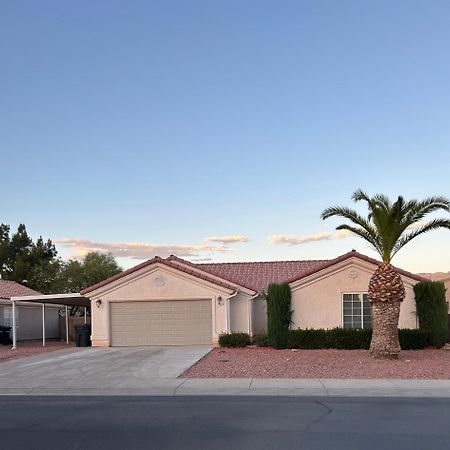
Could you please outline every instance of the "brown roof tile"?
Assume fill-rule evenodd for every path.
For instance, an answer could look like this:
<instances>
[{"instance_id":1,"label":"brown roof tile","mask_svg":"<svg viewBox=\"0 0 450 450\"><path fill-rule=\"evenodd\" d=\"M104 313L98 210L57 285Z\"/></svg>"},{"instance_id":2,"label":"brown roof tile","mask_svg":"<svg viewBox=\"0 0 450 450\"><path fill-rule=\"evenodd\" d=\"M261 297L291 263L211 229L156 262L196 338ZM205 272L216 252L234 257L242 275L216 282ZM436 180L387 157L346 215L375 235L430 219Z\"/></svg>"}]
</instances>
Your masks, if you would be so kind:
<instances>
[{"instance_id":1,"label":"brown roof tile","mask_svg":"<svg viewBox=\"0 0 450 450\"><path fill-rule=\"evenodd\" d=\"M0 299L9 299L16 296L23 296L40 295L41 293L30 288L13 281L7 280L0 280Z\"/></svg>"}]
</instances>

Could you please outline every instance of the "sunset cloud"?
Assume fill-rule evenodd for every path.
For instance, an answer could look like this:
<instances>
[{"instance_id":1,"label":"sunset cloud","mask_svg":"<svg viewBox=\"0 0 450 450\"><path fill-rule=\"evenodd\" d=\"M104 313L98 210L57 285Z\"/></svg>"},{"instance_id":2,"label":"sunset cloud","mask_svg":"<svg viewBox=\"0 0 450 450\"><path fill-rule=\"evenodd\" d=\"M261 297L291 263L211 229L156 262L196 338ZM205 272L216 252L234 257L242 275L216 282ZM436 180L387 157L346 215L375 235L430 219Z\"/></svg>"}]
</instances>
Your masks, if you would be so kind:
<instances>
[{"instance_id":1,"label":"sunset cloud","mask_svg":"<svg viewBox=\"0 0 450 450\"><path fill-rule=\"evenodd\" d=\"M166 257L172 254L182 257L197 257L207 252L227 252L232 250L225 246L203 245L167 244L160 244L136 242L123 243L117 242L96 242L82 239L66 238L54 240L54 243L65 247L73 251L71 258L80 258L93 251L105 253L110 253L114 256L120 258L128 258L140 260L152 258L157 255L162 257Z\"/></svg>"},{"instance_id":2,"label":"sunset cloud","mask_svg":"<svg viewBox=\"0 0 450 450\"><path fill-rule=\"evenodd\" d=\"M297 245L305 243L328 240L335 239L341 239L346 238L352 235L351 231L345 230L338 230L331 232L325 232L314 234L301 236L291 235L272 235L267 238L270 243L275 244L280 244Z\"/></svg>"},{"instance_id":3,"label":"sunset cloud","mask_svg":"<svg viewBox=\"0 0 450 450\"><path fill-rule=\"evenodd\" d=\"M224 244L235 243L241 242L239 243L247 242L250 240L249 239L242 235L227 235L225 236L215 236L205 237L204 240L206 242L216 242Z\"/></svg>"}]
</instances>

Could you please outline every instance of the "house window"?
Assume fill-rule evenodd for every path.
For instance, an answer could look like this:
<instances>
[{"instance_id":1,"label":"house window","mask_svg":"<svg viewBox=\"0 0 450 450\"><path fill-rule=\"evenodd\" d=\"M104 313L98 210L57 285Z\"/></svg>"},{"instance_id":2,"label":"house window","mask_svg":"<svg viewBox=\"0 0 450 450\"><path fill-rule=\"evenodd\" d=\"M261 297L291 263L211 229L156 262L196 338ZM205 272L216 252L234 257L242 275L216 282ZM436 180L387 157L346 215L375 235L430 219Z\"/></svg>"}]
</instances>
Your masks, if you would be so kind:
<instances>
[{"instance_id":1,"label":"house window","mask_svg":"<svg viewBox=\"0 0 450 450\"><path fill-rule=\"evenodd\" d=\"M367 293L344 293L342 298L343 304L343 328L369 328L372 326L371 307Z\"/></svg>"}]
</instances>

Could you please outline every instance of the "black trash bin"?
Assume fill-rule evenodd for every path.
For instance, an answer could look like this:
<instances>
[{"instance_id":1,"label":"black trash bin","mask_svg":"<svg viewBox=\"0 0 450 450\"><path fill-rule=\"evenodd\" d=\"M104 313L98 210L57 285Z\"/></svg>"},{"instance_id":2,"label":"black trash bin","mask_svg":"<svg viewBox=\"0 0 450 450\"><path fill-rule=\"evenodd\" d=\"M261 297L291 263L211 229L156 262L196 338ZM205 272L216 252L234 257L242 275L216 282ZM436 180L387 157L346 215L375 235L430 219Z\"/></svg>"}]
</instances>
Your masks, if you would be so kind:
<instances>
[{"instance_id":1,"label":"black trash bin","mask_svg":"<svg viewBox=\"0 0 450 450\"><path fill-rule=\"evenodd\" d=\"M91 326L88 324L84 324L82 325L75 325L75 342L77 347L86 347L91 346L91 341L90 337L91 333Z\"/></svg>"},{"instance_id":2,"label":"black trash bin","mask_svg":"<svg viewBox=\"0 0 450 450\"><path fill-rule=\"evenodd\" d=\"M12 343L12 341L10 337L10 332L12 327L0 325L0 344L7 345L11 345Z\"/></svg>"}]
</instances>

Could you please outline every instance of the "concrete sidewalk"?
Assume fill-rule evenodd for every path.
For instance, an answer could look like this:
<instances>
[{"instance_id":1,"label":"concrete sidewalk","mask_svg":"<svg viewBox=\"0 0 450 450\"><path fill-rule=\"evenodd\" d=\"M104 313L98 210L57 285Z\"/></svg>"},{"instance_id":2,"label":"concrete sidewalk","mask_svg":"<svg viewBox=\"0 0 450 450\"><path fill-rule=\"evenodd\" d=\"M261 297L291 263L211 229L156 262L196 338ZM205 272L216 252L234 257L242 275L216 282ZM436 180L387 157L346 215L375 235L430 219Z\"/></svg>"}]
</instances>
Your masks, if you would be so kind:
<instances>
[{"instance_id":1,"label":"concrete sidewalk","mask_svg":"<svg viewBox=\"0 0 450 450\"><path fill-rule=\"evenodd\" d=\"M450 398L450 380L402 380L374 379L370 380L358 379L293 379L229 378L225 379L203 378L178 378L183 372L210 351L210 347L192 346L193 347L73 348L0 363L0 395L134 395L138 396L155 395L173 396L196 395L312 396L333 397L431 397Z\"/></svg>"},{"instance_id":2,"label":"concrete sidewalk","mask_svg":"<svg viewBox=\"0 0 450 450\"><path fill-rule=\"evenodd\" d=\"M307 396L330 397L403 397L426 398L450 398L450 380L385 380L373 379L369 380L333 379L193 379L171 378L146 379L145 385L121 387L117 386L113 387L96 386L82 387L50 387L10 388L0 387L0 395L117 395L144 396L153 395L176 396L194 395L257 396Z\"/></svg>"}]
</instances>

